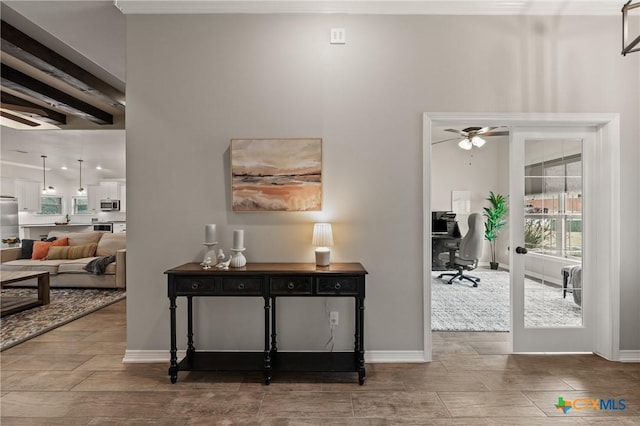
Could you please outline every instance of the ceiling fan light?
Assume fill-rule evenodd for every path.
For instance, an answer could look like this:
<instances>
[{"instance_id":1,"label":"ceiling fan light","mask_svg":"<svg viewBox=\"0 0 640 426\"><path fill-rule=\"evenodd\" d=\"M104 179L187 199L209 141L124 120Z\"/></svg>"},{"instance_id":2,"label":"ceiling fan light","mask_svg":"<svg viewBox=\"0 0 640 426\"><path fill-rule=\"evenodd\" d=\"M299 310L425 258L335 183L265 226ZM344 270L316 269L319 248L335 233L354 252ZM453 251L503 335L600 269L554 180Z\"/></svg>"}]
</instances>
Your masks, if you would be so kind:
<instances>
[{"instance_id":1,"label":"ceiling fan light","mask_svg":"<svg viewBox=\"0 0 640 426\"><path fill-rule=\"evenodd\" d=\"M473 145L479 148L483 146L486 142L484 139L478 136L474 136L471 141L472 145Z\"/></svg>"},{"instance_id":2,"label":"ceiling fan light","mask_svg":"<svg viewBox=\"0 0 640 426\"><path fill-rule=\"evenodd\" d=\"M472 146L472 142L467 138L465 138L458 143L458 146L462 149L467 150L471 150L473 145Z\"/></svg>"}]
</instances>

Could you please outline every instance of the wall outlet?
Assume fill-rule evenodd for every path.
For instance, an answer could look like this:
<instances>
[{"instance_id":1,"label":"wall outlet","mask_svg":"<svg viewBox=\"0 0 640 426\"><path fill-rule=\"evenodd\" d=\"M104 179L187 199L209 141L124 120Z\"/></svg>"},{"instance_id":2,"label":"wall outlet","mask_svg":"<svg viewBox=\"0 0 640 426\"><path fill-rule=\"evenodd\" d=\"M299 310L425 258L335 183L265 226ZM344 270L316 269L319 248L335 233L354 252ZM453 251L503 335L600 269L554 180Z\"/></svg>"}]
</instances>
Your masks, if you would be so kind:
<instances>
[{"instance_id":1,"label":"wall outlet","mask_svg":"<svg viewBox=\"0 0 640 426\"><path fill-rule=\"evenodd\" d=\"M329 321L331 326L333 327L338 325L339 323L339 316L337 311L331 311L329 317Z\"/></svg>"},{"instance_id":2,"label":"wall outlet","mask_svg":"<svg viewBox=\"0 0 640 426\"><path fill-rule=\"evenodd\" d=\"M346 33L345 28L331 28L330 33L330 44L346 44Z\"/></svg>"}]
</instances>

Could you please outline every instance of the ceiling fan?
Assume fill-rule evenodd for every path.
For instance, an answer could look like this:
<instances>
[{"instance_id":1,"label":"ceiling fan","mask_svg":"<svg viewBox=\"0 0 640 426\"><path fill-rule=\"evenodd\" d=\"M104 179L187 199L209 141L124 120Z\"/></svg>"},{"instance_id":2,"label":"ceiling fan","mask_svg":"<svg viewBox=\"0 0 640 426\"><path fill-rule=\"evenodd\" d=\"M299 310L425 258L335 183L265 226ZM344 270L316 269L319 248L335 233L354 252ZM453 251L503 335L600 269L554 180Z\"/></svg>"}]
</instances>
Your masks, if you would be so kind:
<instances>
[{"instance_id":1,"label":"ceiling fan","mask_svg":"<svg viewBox=\"0 0 640 426\"><path fill-rule=\"evenodd\" d=\"M458 144L459 147L465 150L471 150L474 146L480 148L486 143L484 137L497 136L503 136L509 134L508 130L496 131L494 130L502 128L504 126L499 126L497 127L468 127L461 130L453 129L443 129L446 131L455 133L463 137ZM457 140L461 137L455 137L433 142L433 145L453 140Z\"/></svg>"}]
</instances>

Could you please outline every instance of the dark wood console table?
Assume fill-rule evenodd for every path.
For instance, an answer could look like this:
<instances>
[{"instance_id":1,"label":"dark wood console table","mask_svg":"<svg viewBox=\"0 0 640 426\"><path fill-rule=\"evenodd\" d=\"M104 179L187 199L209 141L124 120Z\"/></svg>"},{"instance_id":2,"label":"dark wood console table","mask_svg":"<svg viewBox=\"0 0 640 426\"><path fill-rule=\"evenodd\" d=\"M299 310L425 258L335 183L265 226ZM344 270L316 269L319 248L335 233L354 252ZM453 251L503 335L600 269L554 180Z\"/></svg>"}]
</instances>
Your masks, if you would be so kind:
<instances>
[{"instance_id":1,"label":"dark wood console table","mask_svg":"<svg viewBox=\"0 0 640 426\"><path fill-rule=\"evenodd\" d=\"M366 271L360 263L334 263L326 267L320 267L310 263L249 263L245 267L226 270L213 268L205 270L198 263L188 263L164 272L168 275L168 295L170 302L171 342L169 375L172 383L176 382L179 371L205 370L210 371L263 371L265 384L271 384L272 372L285 371L316 372L357 372L359 385L363 385L365 378L364 339L364 307ZM355 339L353 352L281 352L277 347L276 298L291 297L353 297L355 301ZM193 297L226 297L230 296L249 297L260 297L264 299L264 352L213 352L197 351L194 346L193 325ZM187 354L179 363L177 357L176 320L176 297L187 297Z\"/></svg>"}]
</instances>

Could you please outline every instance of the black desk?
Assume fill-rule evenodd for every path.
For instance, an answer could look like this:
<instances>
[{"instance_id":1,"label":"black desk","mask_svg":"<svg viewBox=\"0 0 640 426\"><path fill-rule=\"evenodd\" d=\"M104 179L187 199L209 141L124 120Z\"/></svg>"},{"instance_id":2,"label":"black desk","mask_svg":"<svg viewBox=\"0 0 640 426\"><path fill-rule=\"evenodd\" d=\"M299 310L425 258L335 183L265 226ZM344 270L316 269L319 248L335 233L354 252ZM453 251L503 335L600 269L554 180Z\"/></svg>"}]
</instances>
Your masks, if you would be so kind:
<instances>
[{"instance_id":1,"label":"black desk","mask_svg":"<svg viewBox=\"0 0 640 426\"><path fill-rule=\"evenodd\" d=\"M432 271L443 271L447 270L446 264L447 262L439 258L440 253L448 253L452 250L455 250L458 246L460 242L461 238L453 237L449 235L440 235L436 234L432 236Z\"/></svg>"},{"instance_id":2,"label":"black desk","mask_svg":"<svg viewBox=\"0 0 640 426\"><path fill-rule=\"evenodd\" d=\"M165 272L168 276L168 295L170 302L171 338L169 377L174 384L177 380L178 371L202 370L213 371L263 371L266 385L271 382L272 372L282 371L329 372L357 372L359 384L363 385L365 378L364 339L364 307L366 270L358 263L334 263L326 267L318 267L314 264L292 263L253 263L241 268L231 268L227 271L214 268L205 271L198 263L188 263ZM282 352L277 349L276 298L293 297L353 297L355 302L355 339L353 352ZM264 352L214 352L196 351L194 344L193 327L193 297L227 297L231 296L264 298ZM177 356L176 322L176 297L187 297L187 352L185 358L178 363Z\"/></svg>"}]
</instances>

